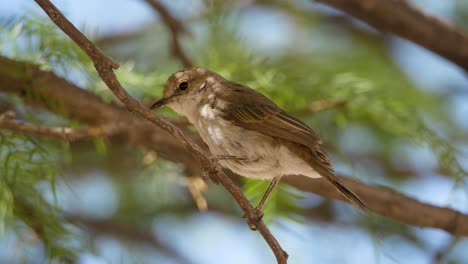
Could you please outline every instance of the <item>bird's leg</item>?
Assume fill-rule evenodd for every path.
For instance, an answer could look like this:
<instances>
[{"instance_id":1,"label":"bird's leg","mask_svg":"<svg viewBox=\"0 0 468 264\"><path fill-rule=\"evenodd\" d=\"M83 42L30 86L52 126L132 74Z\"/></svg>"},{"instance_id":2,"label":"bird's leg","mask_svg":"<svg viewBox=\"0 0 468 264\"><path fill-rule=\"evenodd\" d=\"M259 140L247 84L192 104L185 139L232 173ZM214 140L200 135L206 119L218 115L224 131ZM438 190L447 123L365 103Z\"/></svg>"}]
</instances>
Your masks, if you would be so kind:
<instances>
[{"instance_id":1,"label":"bird's leg","mask_svg":"<svg viewBox=\"0 0 468 264\"><path fill-rule=\"evenodd\" d=\"M263 217L263 213L262 209L268 197L274 188L279 182L280 181L280 177L275 177L271 182L262 198L260 202L255 208L256 213L258 217L255 222L256 222L260 221ZM255 231L256 229L255 223L250 223L249 225L250 229Z\"/></svg>"},{"instance_id":2,"label":"bird's leg","mask_svg":"<svg viewBox=\"0 0 468 264\"><path fill-rule=\"evenodd\" d=\"M262 207L263 209L264 204L266 201L268 197L276 185L279 183L280 177L275 177L271 182L268 188L262 198L260 202L255 209L260 212L263 217Z\"/></svg>"}]
</instances>

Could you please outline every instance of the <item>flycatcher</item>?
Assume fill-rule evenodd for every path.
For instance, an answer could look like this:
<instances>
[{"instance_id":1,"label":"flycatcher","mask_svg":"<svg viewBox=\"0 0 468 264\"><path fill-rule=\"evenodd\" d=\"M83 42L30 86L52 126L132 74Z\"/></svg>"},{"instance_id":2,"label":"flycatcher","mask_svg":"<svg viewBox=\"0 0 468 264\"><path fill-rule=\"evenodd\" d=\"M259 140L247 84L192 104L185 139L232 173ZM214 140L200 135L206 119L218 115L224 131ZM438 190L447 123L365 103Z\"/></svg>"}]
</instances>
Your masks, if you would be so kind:
<instances>
[{"instance_id":1,"label":"flycatcher","mask_svg":"<svg viewBox=\"0 0 468 264\"><path fill-rule=\"evenodd\" d=\"M276 105L273 101L256 91L246 86L225 79L221 76L207 69L199 67L195 67L178 71L169 78L164 86L163 97L151 106L151 110L166 105L178 113L187 117L191 124L195 126L203 140L208 146L212 154L222 167L228 168L235 173L245 177L272 181L256 209L261 213L262 206L270 193L284 175L302 175L313 178L323 177L329 182L347 199L355 206L365 211L367 207L355 194L342 184L335 174L327 153L322 146L322 141L311 128L298 119L287 113Z\"/></svg>"}]
</instances>

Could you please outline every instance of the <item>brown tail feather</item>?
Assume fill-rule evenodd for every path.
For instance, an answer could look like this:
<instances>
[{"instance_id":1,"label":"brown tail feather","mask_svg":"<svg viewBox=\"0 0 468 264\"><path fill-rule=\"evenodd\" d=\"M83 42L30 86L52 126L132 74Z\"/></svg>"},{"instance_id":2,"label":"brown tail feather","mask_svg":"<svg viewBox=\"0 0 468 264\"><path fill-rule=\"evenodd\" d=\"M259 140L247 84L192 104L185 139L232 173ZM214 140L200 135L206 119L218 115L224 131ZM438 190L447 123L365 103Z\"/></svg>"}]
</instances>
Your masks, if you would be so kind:
<instances>
[{"instance_id":1,"label":"brown tail feather","mask_svg":"<svg viewBox=\"0 0 468 264\"><path fill-rule=\"evenodd\" d=\"M356 207L360 209L364 212L367 213L368 209L366 204L354 193L346 187L334 176L335 177L326 177L343 196L352 204Z\"/></svg>"},{"instance_id":2,"label":"brown tail feather","mask_svg":"<svg viewBox=\"0 0 468 264\"><path fill-rule=\"evenodd\" d=\"M365 213L367 213L368 209L367 205L354 193L345 186L343 185L339 179L334 173L332 168L326 168L320 164L315 164L314 168L319 174L330 182L348 201L356 207L360 209Z\"/></svg>"},{"instance_id":3,"label":"brown tail feather","mask_svg":"<svg viewBox=\"0 0 468 264\"><path fill-rule=\"evenodd\" d=\"M294 149L295 152L298 152L301 157L311 165L313 169L329 182L352 204L367 214L368 208L366 205L358 196L345 186L335 174L331 162L329 161L327 152L321 148L320 144L315 145L298 147L298 145L290 142L285 141L284 144L293 144L289 146ZM297 151L302 150L302 153Z\"/></svg>"}]
</instances>

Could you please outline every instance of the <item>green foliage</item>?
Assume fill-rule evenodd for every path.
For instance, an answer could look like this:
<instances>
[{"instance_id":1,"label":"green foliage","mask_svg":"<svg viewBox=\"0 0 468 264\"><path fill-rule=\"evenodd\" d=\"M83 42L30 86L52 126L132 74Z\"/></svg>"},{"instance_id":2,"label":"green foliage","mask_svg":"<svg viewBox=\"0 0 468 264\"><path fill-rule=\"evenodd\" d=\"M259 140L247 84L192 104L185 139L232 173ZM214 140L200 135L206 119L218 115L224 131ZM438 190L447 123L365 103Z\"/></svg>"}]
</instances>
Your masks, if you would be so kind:
<instances>
[{"instance_id":1,"label":"green foliage","mask_svg":"<svg viewBox=\"0 0 468 264\"><path fill-rule=\"evenodd\" d=\"M69 233L60 215L60 210L45 198L48 189L55 195L55 184L61 159L63 148L56 144L43 142L38 142L35 138L2 131L0 135L0 169L2 173L0 179L0 221L2 225L8 224L7 230L18 226L18 221L23 222L39 237L44 244L47 253L51 259L73 259L74 251L65 245ZM21 233L21 229L15 228L16 231Z\"/></svg>"},{"instance_id":2,"label":"green foliage","mask_svg":"<svg viewBox=\"0 0 468 264\"><path fill-rule=\"evenodd\" d=\"M38 237L44 246L45 252L51 260L55 259L61 262L71 262L75 258L76 250L70 243L70 230L69 225L62 217L62 210L55 205L55 183L60 171L60 165L70 160L67 144L37 138L14 133L0 131L0 170L2 174L0 178L0 220L2 227L7 223L7 230L13 230L20 238L29 232ZM9 56L22 61L29 61L35 64L39 64L44 69L51 70L68 77L81 74L78 79L82 78L88 74L91 65L85 54L49 21L37 18L22 17L9 22L0 23L0 37L7 40L1 43L0 48L2 55ZM5 98L14 103L16 112L31 123L42 124L46 123L50 124L74 126L74 122L40 111L32 112L15 97L9 96ZM48 102L60 108L60 102ZM50 199L51 194L54 199Z\"/></svg>"},{"instance_id":3,"label":"green foliage","mask_svg":"<svg viewBox=\"0 0 468 264\"><path fill-rule=\"evenodd\" d=\"M36 64L40 64L43 69L51 70L68 77L79 72L84 73L91 69L92 65L84 52L53 24L48 19L36 17L30 17L24 16L9 22L0 23L0 37L7 40L0 45L0 52L5 55L24 61L28 61Z\"/></svg>"},{"instance_id":4,"label":"green foliage","mask_svg":"<svg viewBox=\"0 0 468 264\"><path fill-rule=\"evenodd\" d=\"M0 234L4 233L5 231L5 227L6 219L14 217L13 216L13 208L14 202L13 195L3 179L3 175L2 174L2 179L0 182Z\"/></svg>"}]
</instances>

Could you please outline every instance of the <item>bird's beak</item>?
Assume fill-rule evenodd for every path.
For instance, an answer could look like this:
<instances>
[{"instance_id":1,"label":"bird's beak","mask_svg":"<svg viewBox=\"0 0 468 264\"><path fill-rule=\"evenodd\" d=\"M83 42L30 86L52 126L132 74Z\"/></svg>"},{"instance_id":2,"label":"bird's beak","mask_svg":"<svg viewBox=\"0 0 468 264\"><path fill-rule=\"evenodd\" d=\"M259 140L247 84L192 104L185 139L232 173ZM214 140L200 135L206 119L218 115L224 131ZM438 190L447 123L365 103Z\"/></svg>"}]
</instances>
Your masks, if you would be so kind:
<instances>
[{"instance_id":1,"label":"bird's beak","mask_svg":"<svg viewBox=\"0 0 468 264\"><path fill-rule=\"evenodd\" d=\"M153 104L150 108L151 110L159 108L163 106L167 103L168 100L166 98L162 98L160 99Z\"/></svg>"}]
</instances>

